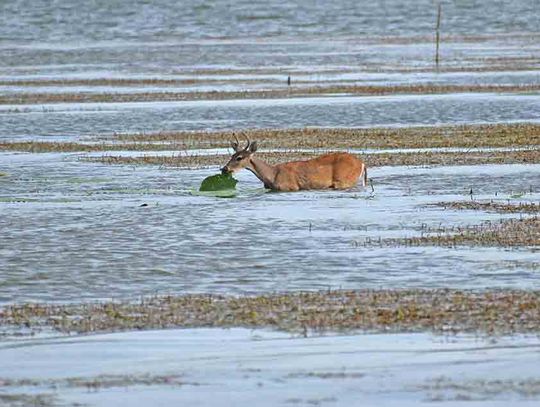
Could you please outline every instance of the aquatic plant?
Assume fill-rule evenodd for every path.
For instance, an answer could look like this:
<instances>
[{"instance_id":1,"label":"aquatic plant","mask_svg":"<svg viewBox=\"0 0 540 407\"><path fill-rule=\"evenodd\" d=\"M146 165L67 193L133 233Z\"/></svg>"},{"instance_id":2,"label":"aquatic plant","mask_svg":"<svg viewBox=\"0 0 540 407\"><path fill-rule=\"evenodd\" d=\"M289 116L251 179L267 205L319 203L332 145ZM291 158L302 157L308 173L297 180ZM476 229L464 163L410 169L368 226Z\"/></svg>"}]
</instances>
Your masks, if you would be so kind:
<instances>
[{"instance_id":1,"label":"aquatic plant","mask_svg":"<svg viewBox=\"0 0 540 407\"><path fill-rule=\"evenodd\" d=\"M366 163L368 168L383 166L439 166L497 164L534 163L540 162L540 149L536 150L514 151L492 151L468 153L464 152L425 152L403 153L361 154L362 160ZM223 165L231 156L221 154L211 155L197 155L156 156L148 155L139 157L104 155L100 157L83 157L84 160L109 164L138 165L153 165L192 168L199 168ZM311 152L289 151L283 152L269 151L257 153L259 157L270 164L275 164L288 161L312 159L321 154L321 152Z\"/></svg>"},{"instance_id":2,"label":"aquatic plant","mask_svg":"<svg viewBox=\"0 0 540 407\"><path fill-rule=\"evenodd\" d=\"M195 295L176 295L147 297L135 302L125 301L99 302L61 305L32 303L7 305L0 308L0 328L8 334L18 327L28 333L46 329L67 333L81 333L180 327L268 327L306 335L316 332L350 330L375 331L379 332L426 331L449 333L470 332L493 335L512 333L540 333L540 291L501 289L490 290L414 289L409 290L388 289L384 290L329 290L314 292L300 292L278 293L249 296L232 296L201 294Z\"/></svg>"},{"instance_id":3,"label":"aquatic plant","mask_svg":"<svg viewBox=\"0 0 540 407\"><path fill-rule=\"evenodd\" d=\"M296 97L310 95L340 94L363 95L427 94L463 93L472 92L477 93L481 92L498 93L503 92L522 93L537 92L540 88L538 84L512 85L474 84L462 85L416 84L412 85L342 85L304 86L288 87L284 89L251 90L241 91L208 91L176 92L134 92L124 93L118 92L100 93L17 93L0 95L0 105L25 104L80 103L111 103L166 101L207 100L272 99Z\"/></svg>"},{"instance_id":4,"label":"aquatic plant","mask_svg":"<svg viewBox=\"0 0 540 407\"><path fill-rule=\"evenodd\" d=\"M365 242L364 245L394 246L398 245L409 246L441 246L446 247L469 246L508 247L535 247L540 246L540 217L529 218L502 220L498 222L485 222L479 225L473 225L465 227L446 227L433 230L427 229L422 231L422 235L418 236L412 237Z\"/></svg>"},{"instance_id":5,"label":"aquatic plant","mask_svg":"<svg viewBox=\"0 0 540 407\"><path fill-rule=\"evenodd\" d=\"M477 148L504 147L512 149L516 147L535 149L540 145L540 124L519 124L471 125L407 128L387 128L357 129L337 128L333 129L319 128L284 129L252 129L232 131L174 131L170 132L113 134L96 135L97 143L80 142L6 141L0 143L0 150L39 152L56 151L60 152L109 151L119 150L146 151L178 150L187 152L192 149L227 148L233 136L257 140L267 149L279 148L281 152L288 149L346 149L443 148ZM474 154L474 150L467 153Z\"/></svg>"},{"instance_id":6,"label":"aquatic plant","mask_svg":"<svg viewBox=\"0 0 540 407\"><path fill-rule=\"evenodd\" d=\"M442 202L430 205L442 207L445 209L460 210L481 210L500 213L540 213L540 203L530 202L507 203L492 201L485 202L470 200L472 201Z\"/></svg>"},{"instance_id":7,"label":"aquatic plant","mask_svg":"<svg viewBox=\"0 0 540 407\"><path fill-rule=\"evenodd\" d=\"M208 177L203 180L199 189L199 191L215 191L230 190L234 190L238 181L229 174L217 174Z\"/></svg>"}]
</instances>

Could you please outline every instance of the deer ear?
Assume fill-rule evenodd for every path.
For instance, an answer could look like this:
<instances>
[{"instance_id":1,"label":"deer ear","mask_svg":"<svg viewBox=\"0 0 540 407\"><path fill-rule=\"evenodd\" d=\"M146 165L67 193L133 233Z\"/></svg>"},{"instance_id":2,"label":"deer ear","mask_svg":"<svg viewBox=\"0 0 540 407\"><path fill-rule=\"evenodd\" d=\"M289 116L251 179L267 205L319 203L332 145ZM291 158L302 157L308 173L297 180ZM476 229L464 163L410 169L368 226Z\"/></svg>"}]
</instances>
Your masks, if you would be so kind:
<instances>
[{"instance_id":1,"label":"deer ear","mask_svg":"<svg viewBox=\"0 0 540 407\"><path fill-rule=\"evenodd\" d=\"M250 151L251 153L255 153L257 150L257 142L255 141L250 144Z\"/></svg>"}]
</instances>

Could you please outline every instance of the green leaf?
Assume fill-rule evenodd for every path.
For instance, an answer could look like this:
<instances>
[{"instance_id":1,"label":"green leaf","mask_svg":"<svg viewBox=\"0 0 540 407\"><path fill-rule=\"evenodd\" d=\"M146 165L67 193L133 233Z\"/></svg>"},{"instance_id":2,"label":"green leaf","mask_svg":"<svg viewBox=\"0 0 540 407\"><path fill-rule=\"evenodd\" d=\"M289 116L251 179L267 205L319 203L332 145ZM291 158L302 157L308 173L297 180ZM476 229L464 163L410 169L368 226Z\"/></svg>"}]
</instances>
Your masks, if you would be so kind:
<instances>
[{"instance_id":1,"label":"green leaf","mask_svg":"<svg viewBox=\"0 0 540 407\"><path fill-rule=\"evenodd\" d=\"M215 191L230 190L234 190L238 181L233 178L231 174L218 174L205 178L202 182L199 191Z\"/></svg>"}]
</instances>

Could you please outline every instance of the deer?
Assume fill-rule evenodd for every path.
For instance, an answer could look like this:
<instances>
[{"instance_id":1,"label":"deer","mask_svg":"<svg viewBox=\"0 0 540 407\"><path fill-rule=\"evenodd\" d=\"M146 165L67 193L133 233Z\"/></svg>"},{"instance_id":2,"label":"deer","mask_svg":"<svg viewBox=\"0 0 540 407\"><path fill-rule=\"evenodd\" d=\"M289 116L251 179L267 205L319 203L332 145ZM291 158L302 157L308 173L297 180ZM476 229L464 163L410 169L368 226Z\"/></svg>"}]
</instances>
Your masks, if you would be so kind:
<instances>
[{"instance_id":1,"label":"deer","mask_svg":"<svg viewBox=\"0 0 540 407\"><path fill-rule=\"evenodd\" d=\"M354 155L344 152L328 153L309 160L288 162L272 165L256 157L257 141L251 142L246 136L247 144L243 149L235 135L235 140L230 142L234 152L230 159L221 170L222 174L232 174L245 168L250 171L263 183L265 188L275 191L285 191L289 192L302 190L323 189L349 189L358 184L358 180L362 176L362 187L367 186L367 169L365 163Z\"/></svg>"}]
</instances>

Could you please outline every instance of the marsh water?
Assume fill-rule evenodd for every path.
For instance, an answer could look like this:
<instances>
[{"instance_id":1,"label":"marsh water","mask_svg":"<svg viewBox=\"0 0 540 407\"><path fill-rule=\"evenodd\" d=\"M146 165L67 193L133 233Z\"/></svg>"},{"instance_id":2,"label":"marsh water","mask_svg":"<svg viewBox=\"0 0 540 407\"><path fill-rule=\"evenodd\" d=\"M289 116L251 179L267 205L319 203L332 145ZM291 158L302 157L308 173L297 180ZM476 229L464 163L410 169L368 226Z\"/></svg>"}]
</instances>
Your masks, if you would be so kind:
<instances>
[{"instance_id":1,"label":"marsh water","mask_svg":"<svg viewBox=\"0 0 540 407\"><path fill-rule=\"evenodd\" d=\"M419 64L426 66L432 62L432 46L437 10L433 0L376 0L368 3L344 0L334 2L218 1L187 0L181 3L171 0L151 1L91 1L81 4L75 1L55 2L40 0L26 8L23 1L3 2L0 17L0 44L5 57L0 62L3 75L59 75L63 78L87 76L106 73L108 77L121 74L182 74L191 69L196 71L237 68L245 70L263 67L300 69L317 67L316 72L329 67L356 68L365 64L382 72L394 63ZM540 18L535 0L500 0L488 3L476 1L442 1L443 13L441 32L445 37L461 37L464 41L443 46L442 55L457 63L457 59L474 60L502 58L505 52L511 52L514 58L527 58L533 62L539 46L535 40L540 24ZM527 45L526 50L516 45L515 40Z\"/></svg>"},{"instance_id":2,"label":"marsh water","mask_svg":"<svg viewBox=\"0 0 540 407\"><path fill-rule=\"evenodd\" d=\"M427 205L437 202L468 199L471 187L476 198L520 201L539 200L540 165L529 165L440 168L373 168L369 174L374 180L374 192L367 190L298 192L294 194L265 192L256 178L248 173L240 173L237 196L226 200L194 193L203 179L218 169L188 170L109 166L79 161L76 154L4 154L2 158L9 176L1 181L3 188L1 225L3 232L2 258L6 265L0 291L1 301L102 299L129 297L157 293L217 292L233 294L302 289L402 287L532 287L538 283L538 252L527 250L380 247L372 243L381 238L415 236L430 228L471 225L487 221L495 222L505 216L480 212L451 211Z\"/></svg>"},{"instance_id":3,"label":"marsh water","mask_svg":"<svg viewBox=\"0 0 540 407\"><path fill-rule=\"evenodd\" d=\"M202 406L214 406L217 398L222 406L255 405L261 406L316 405L348 405L381 406L417 406L462 405L470 401L476 406L537 406L538 381L530 378L539 375L539 365L533 356L538 354L540 344L537 338L524 336L495 342L469 336L435 338L425 334L334 336L307 338L292 337L287 334L257 330L237 329L184 330L153 331L46 340L35 339L16 346L0 345L5 369L11 371L13 381L34 377L38 368L45 378L24 384L20 387L34 394L45 394L48 403L82 403L86 405L107 406L155 405L166 406L179 403ZM13 392L9 385L7 392Z\"/></svg>"},{"instance_id":4,"label":"marsh water","mask_svg":"<svg viewBox=\"0 0 540 407\"><path fill-rule=\"evenodd\" d=\"M75 1L53 2L41 0L27 7L20 1L3 2L0 15L0 92L7 94L14 92L139 92L165 90L152 82L139 87L64 83L69 80L114 79L176 79L179 83L167 86L167 90L188 91L242 90L286 88L289 74L295 87L336 84L473 84L538 84L540 18L535 0L500 0L486 4L480 0L442 3L440 71L434 72L434 32L437 10L433 0L401 1L397 0L316 2L226 1L207 2L196 0L177 2L172 0L152 1L91 1L81 4ZM12 81L32 81L59 79L57 84L29 83L22 87ZM109 131L122 131L121 124Z\"/></svg>"},{"instance_id":5,"label":"marsh water","mask_svg":"<svg viewBox=\"0 0 540 407\"><path fill-rule=\"evenodd\" d=\"M188 93L289 90L288 76L296 89L342 85L497 85L540 86L540 14L536 0L442 1L441 67L435 71L433 62L436 7L431 0L399 1L395 0L315 2L97 1L82 2L10 1L0 4L0 96L10 100L0 104L0 141L36 140L102 142L118 133L259 128L324 127L402 127L456 124L540 122L540 96L537 91L363 96L339 93L272 99L204 100L89 103L28 103L28 95L53 94ZM266 192L251 173L240 173L237 194L227 199L197 194L200 181L220 168L185 169L153 166L107 165L86 160L100 154L0 152L0 304L27 302L72 302L139 298L143 295L200 293L247 294L294 290L431 287L539 289L540 254L537 249L409 247L383 244L384 239L424 235L425 231L496 222L511 216L478 211L455 211L432 205L439 202L478 199L508 203L537 202L540 198L540 164L433 167L381 167L368 170L374 186L346 191ZM498 342L469 337L443 339L426 334L339 336L294 338L287 334L237 329L140 332L72 338L43 338L2 341L0 348L0 394L50 395L49 405L83 402L92 405L137 405L180 402L213 406L217 394L225 406L265 401L269 405L352 405L361 393L364 405L410 405L471 400L488 405L511 403L537 405L538 339L523 337L499 338ZM134 377L144 384L157 374L187 383L181 386L116 385L100 388L66 385L72 377L95 379L103 375ZM1 378L23 379L9 388ZM372 391L384 382L384 391Z\"/></svg>"}]
</instances>

